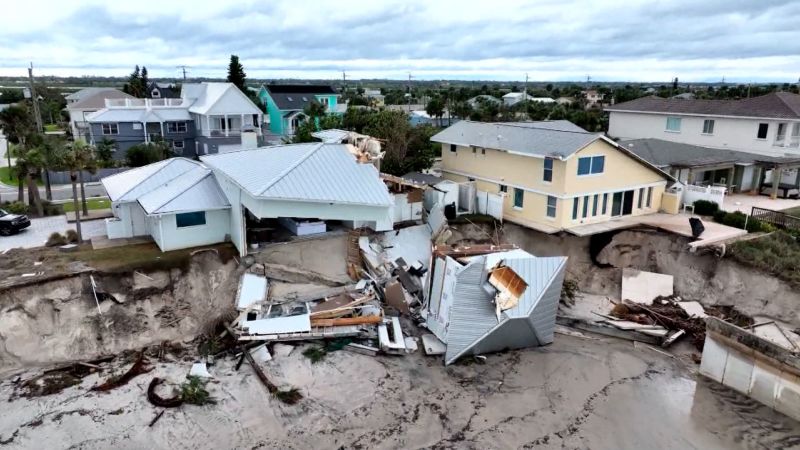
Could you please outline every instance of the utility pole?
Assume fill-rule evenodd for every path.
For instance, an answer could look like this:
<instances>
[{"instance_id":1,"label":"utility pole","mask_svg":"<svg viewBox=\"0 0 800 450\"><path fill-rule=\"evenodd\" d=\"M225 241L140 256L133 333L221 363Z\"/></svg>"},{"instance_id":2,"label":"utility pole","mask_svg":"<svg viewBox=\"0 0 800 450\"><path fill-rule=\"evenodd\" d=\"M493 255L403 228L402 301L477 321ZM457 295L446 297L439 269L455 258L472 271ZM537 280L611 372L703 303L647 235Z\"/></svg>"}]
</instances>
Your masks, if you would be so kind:
<instances>
[{"instance_id":1,"label":"utility pole","mask_svg":"<svg viewBox=\"0 0 800 450\"><path fill-rule=\"evenodd\" d=\"M175 67L178 68L182 70L182 73L184 82L186 81L187 77L187 68L191 68L189 66L183 65L179 65Z\"/></svg>"},{"instance_id":2,"label":"utility pole","mask_svg":"<svg viewBox=\"0 0 800 450\"><path fill-rule=\"evenodd\" d=\"M525 80L523 94L523 101L527 102L528 98L527 91L528 81L529 79L527 71L525 74Z\"/></svg>"},{"instance_id":3,"label":"utility pole","mask_svg":"<svg viewBox=\"0 0 800 450\"><path fill-rule=\"evenodd\" d=\"M35 90L33 74L32 72L33 68L32 63L28 69L30 89L34 112L37 129L39 133L43 133L43 128L39 106L38 101L38 97Z\"/></svg>"},{"instance_id":4,"label":"utility pole","mask_svg":"<svg viewBox=\"0 0 800 450\"><path fill-rule=\"evenodd\" d=\"M410 115L411 111L411 107L410 109L412 93L411 92L411 85L412 75L409 71L408 78L409 82L408 86L409 92L408 91L407 106L408 112Z\"/></svg>"},{"instance_id":5,"label":"utility pole","mask_svg":"<svg viewBox=\"0 0 800 450\"><path fill-rule=\"evenodd\" d=\"M343 94L346 94L347 92L346 76L346 72L343 70L342 70L343 88Z\"/></svg>"}]
</instances>

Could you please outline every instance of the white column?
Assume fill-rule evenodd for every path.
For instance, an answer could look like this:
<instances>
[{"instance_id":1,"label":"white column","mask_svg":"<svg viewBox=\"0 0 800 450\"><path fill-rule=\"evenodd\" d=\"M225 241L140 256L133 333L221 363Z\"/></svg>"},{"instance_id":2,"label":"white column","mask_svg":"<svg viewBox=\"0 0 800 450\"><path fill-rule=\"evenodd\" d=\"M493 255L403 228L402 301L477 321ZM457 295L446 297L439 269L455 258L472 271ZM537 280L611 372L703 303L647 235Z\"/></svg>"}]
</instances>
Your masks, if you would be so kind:
<instances>
[{"instance_id":1,"label":"white column","mask_svg":"<svg viewBox=\"0 0 800 450\"><path fill-rule=\"evenodd\" d=\"M164 129L164 123L162 122L160 122L160 127L162 140L164 140L165 136Z\"/></svg>"},{"instance_id":2,"label":"white column","mask_svg":"<svg viewBox=\"0 0 800 450\"><path fill-rule=\"evenodd\" d=\"M228 117L226 113L224 116L223 114L223 118L225 125L225 136L228 137L229 135L229 130Z\"/></svg>"},{"instance_id":3,"label":"white column","mask_svg":"<svg viewBox=\"0 0 800 450\"><path fill-rule=\"evenodd\" d=\"M206 118L206 136L210 136L211 135L210 116L205 116Z\"/></svg>"},{"instance_id":4,"label":"white column","mask_svg":"<svg viewBox=\"0 0 800 450\"><path fill-rule=\"evenodd\" d=\"M242 128L243 127L245 122L244 121L244 114L241 114L240 117L240 133Z\"/></svg>"},{"instance_id":5,"label":"white column","mask_svg":"<svg viewBox=\"0 0 800 450\"><path fill-rule=\"evenodd\" d=\"M147 130L147 126L146 122L143 121L142 123L144 135L145 143L149 143L149 138ZM127 98L126 100L128 100Z\"/></svg>"}]
</instances>

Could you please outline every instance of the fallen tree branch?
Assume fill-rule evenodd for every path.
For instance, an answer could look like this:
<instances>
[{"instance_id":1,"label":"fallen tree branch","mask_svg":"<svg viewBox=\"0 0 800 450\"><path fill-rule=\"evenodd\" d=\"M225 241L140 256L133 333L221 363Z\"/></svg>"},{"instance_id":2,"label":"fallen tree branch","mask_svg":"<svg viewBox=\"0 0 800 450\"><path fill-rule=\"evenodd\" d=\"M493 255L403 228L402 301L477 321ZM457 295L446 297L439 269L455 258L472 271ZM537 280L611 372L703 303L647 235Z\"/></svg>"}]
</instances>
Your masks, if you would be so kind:
<instances>
[{"instance_id":1,"label":"fallen tree branch","mask_svg":"<svg viewBox=\"0 0 800 450\"><path fill-rule=\"evenodd\" d=\"M164 409L162 409L151 421L148 426L148 427L152 427L163 415L166 410Z\"/></svg>"},{"instance_id":2,"label":"fallen tree branch","mask_svg":"<svg viewBox=\"0 0 800 450\"><path fill-rule=\"evenodd\" d=\"M266 386L271 395L275 397L282 402L290 405L298 403L303 397L301 393L295 387L285 391L281 390L269 380L247 350L243 353L245 358L253 368L261 382Z\"/></svg>"},{"instance_id":3,"label":"fallen tree branch","mask_svg":"<svg viewBox=\"0 0 800 450\"><path fill-rule=\"evenodd\" d=\"M155 393L155 388L165 380L154 376L149 385L147 391L147 398L150 403L156 406L164 408L172 408L181 406L183 403L182 395L180 394L171 398L164 398ZM157 417L151 424L155 423Z\"/></svg>"},{"instance_id":4,"label":"fallen tree branch","mask_svg":"<svg viewBox=\"0 0 800 450\"><path fill-rule=\"evenodd\" d=\"M111 377L103 383L92 388L93 391L108 391L126 384L136 376L147 373L153 370L153 368L147 365L143 352L139 352L136 360L129 370L119 377Z\"/></svg>"}]
</instances>

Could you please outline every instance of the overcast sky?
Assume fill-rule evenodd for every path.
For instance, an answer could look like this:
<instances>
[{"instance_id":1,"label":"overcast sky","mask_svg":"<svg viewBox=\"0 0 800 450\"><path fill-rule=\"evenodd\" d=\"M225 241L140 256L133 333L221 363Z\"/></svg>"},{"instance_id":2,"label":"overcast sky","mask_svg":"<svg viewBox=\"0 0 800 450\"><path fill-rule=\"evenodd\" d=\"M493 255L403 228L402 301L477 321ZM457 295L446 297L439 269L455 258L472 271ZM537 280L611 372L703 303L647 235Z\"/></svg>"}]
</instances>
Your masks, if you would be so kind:
<instances>
[{"instance_id":1,"label":"overcast sky","mask_svg":"<svg viewBox=\"0 0 800 450\"><path fill-rule=\"evenodd\" d=\"M230 53L239 55L250 78L341 78L344 69L350 78L407 78L409 71L416 79L474 79L523 80L527 72L531 80L609 80L666 81L676 76L683 81L762 81L797 82L800 75L800 1L744 0L699 0L648 1L628 0L371 0L258 0L124 1L92 0L9 0L0 4L0 75L22 75L31 60L40 75L126 75L136 63L148 67L151 77L176 77L179 63L191 66L190 76L223 76Z\"/></svg>"}]
</instances>

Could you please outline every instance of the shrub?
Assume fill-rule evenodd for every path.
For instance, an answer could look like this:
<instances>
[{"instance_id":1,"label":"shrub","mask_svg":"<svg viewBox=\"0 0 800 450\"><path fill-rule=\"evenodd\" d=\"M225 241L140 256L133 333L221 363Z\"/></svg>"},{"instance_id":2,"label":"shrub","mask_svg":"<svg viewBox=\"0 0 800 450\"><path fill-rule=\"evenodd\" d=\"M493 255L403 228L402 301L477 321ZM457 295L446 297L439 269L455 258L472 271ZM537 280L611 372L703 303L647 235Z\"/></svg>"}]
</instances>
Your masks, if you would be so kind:
<instances>
[{"instance_id":1,"label":"shrub","mask_svg":"<svg viewBox=\"0 0 800 450\"><path fill-rule=\"evenodd\" d=\"M719 206L716 202L704 200L698 200L693 203L694 209L695 214L708 216L709 215L713 215L719 210Z\"/></svg>"},{"instance_id":2,"label":"shrub","mask_svg":"<svg viewBox=\"0 0 800 450\"><path fill-rule=\"evenodd\" d=\"M14 214L28 214L28 207L25 203L16 201L14 202L8 203L3 206L3 209L7 210L7 212Z\"/></svg>"},{"instance_id":3,"label":"shrub","mask_svg":"<svg viewBox=\"0 0 800 450\"><path fill-rule=\"evenodd\" d=\"M57 232L53 232L49 237L44 246L51 247L64 245L67 243L67 239L64 236Z\"/></svg>"},{"instance_id":4,"label":"shrub","mask_svg":"<svg viewBox=\"0 0 800 450\"><path fill-rule=\"evenodd\" d=\"M758 220L751 217L748 219L747 215L739 211L733 212L727 212L720 210L714 213L714 221L729 226L737 228L744 229L746 223L746 231L751 232L770 232L775 231L775 227L770 224Z\"/></svg>"},{"instance_id":5,"label":"shrub","mask_svg":"<svg viewBox=\"0 0 800 450\"><path fill-rule=\"evenodd\" d=\"M70 229L66 231L65 236L67 242L70 243L78 243L78 236L76 230Z\"/></svg>"},{"instance_id":6,"label":"shrub","mask_svg":"<svg viewBox=\"0 0 800 450\"><path fill-rule=\"evenodd\" d=\"M196 405L215 404L215 400L205 388L206 381L194 376L188 376L186 381L181 386L181 397L184 402L187 403Z\"/></svg>"},{"instance_id":7,"label":"shrub","mask_svg":"<svg viewBox=\"0 0 800 450\"><path fill-rule=\"evenodd\" d=\"M727 212L723 210L717 210L713 215L713 219L714 221L719 223L723 223L724 219L727 214Z\"/></svg>"},{"instance_id":8,"label":"shrub","mask_svg":"<svg viewBox=\"0 0 800 450\"><path fill-rule=\"evenodd\" d=\"M731 247L731 256L739 262L772 274L778 278L788 282L793 286L800 288L800 265L796 264L800 256L800 245L795 237L779 229L774 233L758 238L735 242Z\"/></svg>"},{"instance_id":9,"label":"shrub","mask_svg":"<svg viewBox=\"0 0 800 450\"><path fill-rule=\"evenodd\" d=\"M56 216L64 214L63 206L59 204L55 204L43 199L42 202L43 211L45 216Z\"/></svg>"}]
</instances>

